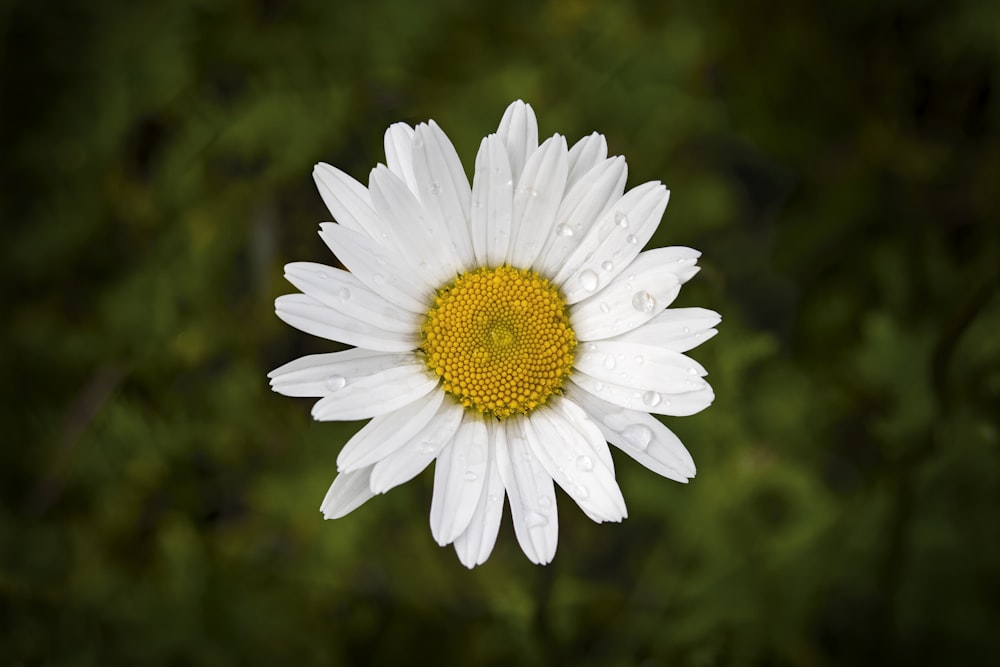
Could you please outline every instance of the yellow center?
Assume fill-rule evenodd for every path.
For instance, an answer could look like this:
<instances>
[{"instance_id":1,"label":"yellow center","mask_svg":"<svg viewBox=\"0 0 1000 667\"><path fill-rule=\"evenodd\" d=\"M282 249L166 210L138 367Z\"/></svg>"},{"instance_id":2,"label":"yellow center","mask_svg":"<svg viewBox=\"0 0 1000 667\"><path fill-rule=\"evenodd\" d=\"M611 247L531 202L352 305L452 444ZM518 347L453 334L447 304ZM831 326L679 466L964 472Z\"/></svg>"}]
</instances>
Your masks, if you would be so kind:
<instances>
[{"instance_id":1,"label":"yellow center","mask_svg":"<svg viewBox=\"0 0 1000 667\"><path fill-rule=\"evenodd\" d=\"M517 413L528 413L559 391L572 366L576 339L569 322L567 306L555 287L534 271L503 266L495 268L482 268L461 274L455 281L440 290L422 328L422 348L429 368L442 378L444 390L456 397L463 406L501 418Z\"/></svg>"}]
</instances>

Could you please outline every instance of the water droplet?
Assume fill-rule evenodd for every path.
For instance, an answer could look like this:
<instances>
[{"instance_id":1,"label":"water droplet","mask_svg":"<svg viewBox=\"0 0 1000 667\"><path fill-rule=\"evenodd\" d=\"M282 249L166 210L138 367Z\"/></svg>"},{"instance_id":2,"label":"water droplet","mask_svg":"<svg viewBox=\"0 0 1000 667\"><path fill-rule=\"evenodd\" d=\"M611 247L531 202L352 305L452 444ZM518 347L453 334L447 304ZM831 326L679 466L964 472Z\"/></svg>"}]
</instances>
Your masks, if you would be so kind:
<instances>
[{"instance_id":1,"label":"water droplet","mask_svg":"<svg viewBox=\"0 0 1000 667\"><path fill-rule=\"evenodd\" d=\"M386 278L382 273L378 273L374 275L374 282L378 285L384 285L386 282Z\"/></svg>"},{"instance_id":2,"label":"water droplet","mask_svg":"<svg viewBox=\"0 0 1000 667\"><path fill-rule=\"evenodd\" d=\"M641 355L637 355L634 357L634 361L636 365L642 365L644 362L644 357Z\"/></svg>"},{"instance_id":3,"label":"water droplet","mask_svg":"<svg viewBox=\"0 0 1000 667\"><path fill-rule=\"evenodd\" d=\"M629 223L628 217L625 213L618 211L614 215L615 222L617 226L624 229L628 227Z\"/></svg>"},{"instance_id":4,"label":"water droplet","mask_svg":"<svg viewBox=\"0 0 1000 667\"><path fill-rule=\"evenodd\" d=\"M591 293L597 289L598 281L598 276L592 271L586 270L579 273L579 281L582 288Z\"/></svg>"},{"instance_id":5,"label":"water droplet","mask_svg":"<svg viewBox=\"0 0 1000 667\"><path fill-rule=\"evenodd\" d=\"M659 393L654 391L646 391L642 396L643 403L650 407L654 407L658 405L661 401L661 397Z\"/></svg>"},{"instance_id":6,"label":"water droplet","mask_svg":"<svg viewBox=\"0 0 1000 667\"><path fill-rule=\"evenodd\" d=\"M564 237L568 237L572 236L574 232L572 228L568 225L564 223L560 223L556 228L556 233L560 236Z\"/></svg>"},{"instance_id":7,"label":"water droplet","mask_svg":"<svg viewBox=\"0 0 1000 667\"><path fill-rule=\"evenodd\" d=\"M581 485L574 485L574 491L578 499L584 500L589 498L589 490L585 487Z\"/></svg>"},{"instance_id":8,"label":"water droplet","mask_svg":"<svg viewBox=\"0 0 1000 667\"><path fill-rule=\"evenodd\" d=\"M604 360L603 366L608 369L614 369L616 365L615 359L611 355L607 355Z\"/></svg>"},{"instance_id":9,"label":"water droplet","mask_svg":"<svg viewBox=\"0 0 1000 667\"><path fill-rule=\"evenodd\" d=\"M429 190L430 194L435 195L435 196L440 194L442 189L440 184L435 182L430 185Z\"/></svg>"},{"instance_id":10,"label":"water droplet","mask_svg":"<svg viewBox=\"0 0 1000 667\"><path fill-rule=\"evenodd\" d=\"M652 430L648 426L641 424L631 424L622 431L623 438L632 446L640 450L646 450L652 440L653 436Z\"/></svg>"},{"instance_id":11,"label":"water droplet","mask_svg":"<svg viewBox=\"0 0 1000 667\"><path fill-rule=\"evenodd\" d=\"M613 269L614 266L612 262L608 261L604 261L601 265L602 270L609 272Z\"/></svg>"},{"instance_id":12,"label":"water droplet","mask_svg":"<svg viewBox=\"0 0 1000 667\"><path fill-rule=\"evenodd\" d=\"M576 466L580 471L588 472L593 470L593 461L589 456L583 455L576 458Z\"/></svg>"},{"instance_id":13,"label":"water droplet","mask_svg":"<svg viewBox=\"0 0 1000 667\"><path fill-rule=\"evenodd\" d=\"M665 402L664 400L664 406L668 407L672 405L671 401L670 400L666 400Z\"/></svg>"},{"instance_id":14,"label":"water droplet","mask_svg":"<svg viewBox=\"0 0 1000 667\"><path fill-rule=\"evenodd\" d=\"M465 472L463 478L464 476L465 481L470 482L476 481L479 478L476 472L470 470Z\"/></svg>"},{"instance_id":15,"label":"water droplet","mask_svg":"<svg viewBox=\"0 0 1000 667\"><path fill-rule=\"evenodd\" d=\"M602 391L604 387L603 383L599 382L595 382L593 386L594 390L600 392L598 391Z\"/></svg>"},{"instance_id":16,"label":"water droplet","mask_svg":"<svg viewBox=\"0 0 1000 667\"><path fill-rule=\"evenodd\" d=\"M689 327L684 327L682 331L685 334L689 334L690 332L690 331Z\"/></svg>"},{"instance_id":17,"label":"water droplet","mask_svg":"<svg viewBox=\"0 0 1000 667\"><path fill-rule=\"evenodd\" d=\"M532 511L528 511L525 515L525 520L529 528L536 528L546 526L548 523L548 517L540 513Z\"/></svg>"},{"instance_id":18,"label":"water droplet","mask_svg":"<svg viewBox=\"0 0 1000 667\"><path fill-rule=\"evenodd\" d=\"M694 376L698 375L698 373L697 369L693 367L689 367L687 370L687 374Z\"/></svg>"},{"instance_id":19,"label":"water droplet","mask_svg":"<svg viewBox=\"0 0 1000 667\"><path fill-rule=\"evenodd\" d=\"M433 444L427 441L423 441L417 448L418 454L425 455L430 455L435 452L435 448Z\"/></svg>"},{"instance_id":20,"label":"water droplet","mask_svg":"<svg viewBox=\"0 0 1000 667\"><path fill-rule=\"evenodd\" d=\"M605 302L601 302L599 306L602 313L606 313L610 312L610 306Z\"/></svg>"},{"instance_id":21,"label":"water droplet","mask_svg":"<svg viewBox=\"0 0 1000 667\"><path fill-rule=\"evenodd\" d=\"M585 350L589 352L592 352L596 350L596 345L591 342L587 342L585 346Z\"/></svg>"},{"instance_id":22,"label":"water droplet","mask_svg":"<svg viewBox=\"0 0 1000 667\"><path fill-rule=\"evenodd\" d=\"M328 274L325 272L319 272L318 275L319 278L324 280L328 278Z\"/></svg>"},{"instance_id":23,"label":"water droplet","mask_svg":"<svg viewBox=\"0 0 1000 667\"><path fill-rule=\"evenodd\" d=\"M493 170L494 174L498 175L498 176L503 174L503 169L500 167L495 167Z\"/></svg>"},{"instance_id":24,"label":"water droplet","mask_svg":"<svg viewBox=\"0 0 1000 667\"><path fill-rule=\"evenodd\" d=\"M633 308L638 311L648 313L653 311L656 305L655 298L648 292L641 291L635 293L632 299Z\"/></svg>"},{"instance_id":25,"label":"water droplet","mask_svg":"<svg viewBox=\"0 0 1000 667\"><path fill-rule=\"evenodd\" d=\"M489 494L487 497L488 502L492 503L496 503L499 499L498 495L494 494Z\"/></svg>"},{"instance_id":26,"label":"water droplet","mask_svg":"<svg viewBox=\"0 0 1000 667\"><path fill-rule=\"evenodd\" d=\"M345 377L340 375L331 375L326 381L326 388L332 391L337 391L341 389L345 386L347 382Z\"/></svg>"},{"instance_id":27,"label":"water droplet","mask_svg":"<svg viewBox=\"0 0 1000 667\"><path fill-rule=\"evenodd\" d=\"M478 198L473 201L473 207L477 209L481 209L483 206L483 202L479 199Z\"/></svg>"},{"instance_id":28,"label":"water droplet","mask_svg":"<svg viewBox=\"0 0 1000 667\"><path fill-rule=\"evenodd\" d=\"M337 292L337 297L340 302L344 303L350 300L351 296L350 290L346 287L341 287Z\"/></svg>"},{"instance_id":29,"label":"water droplet","mask_svg":"<svg viewBox=\"0 0 1000 667\"><path fill-rule=\"evenodd\" d=\"M635 245L638 241L637 237L633 234L630 234L626 236L626 241L630 244Z\"/></svg>"}]
</instances>

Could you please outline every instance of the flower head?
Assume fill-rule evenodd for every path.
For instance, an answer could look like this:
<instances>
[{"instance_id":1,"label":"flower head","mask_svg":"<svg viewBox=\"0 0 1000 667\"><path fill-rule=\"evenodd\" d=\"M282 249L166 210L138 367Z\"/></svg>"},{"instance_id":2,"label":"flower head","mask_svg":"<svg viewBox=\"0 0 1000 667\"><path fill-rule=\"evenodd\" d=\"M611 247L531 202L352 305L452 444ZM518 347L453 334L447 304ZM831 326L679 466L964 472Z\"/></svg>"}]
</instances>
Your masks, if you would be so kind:
<instances>
[{"instance_id":1,"label":"flower head","mask_svg":"<svg viewBox=\"0 0 1000 667\"><path fill-rule=\"evenodd\" d=\"M311 411L317 420L371 419L344 447L337 459L339 472L320 507L326 518L340 518L371 498L413 478L434 461L435 468L430 520L434 540L451 545L468 568L486 561L494 546L504 505L509 502L517 540L528 558L543 565L554 557L558 532L555 483L595 522L625 519L626 506L615 477L609 442L661 476L684 482L695 475L693 460L675 435L651 414L686 416L709 406L714 397L703 367L683 353L714 335L719 315L701 308L668 309L683 283L697 273L697 251L680 246L641 251L659 224L670 193L656 181L625 191L626 163L622 157L608 158L605 137L595 133L569 147L558 133L539 145L532 107L519 101L509 105L496 132L481 140L471 187L452 143L435 123L390 126L385 135L386 164L371 170L368 188L330 165L318 164L313 177L336 223L322 223L320 235L347 270L307 262L286 265L286 278L302 292L276 299L277 316L297 329L354 347L343 351L302 357L270 372L272 389L285 395L320 398Z\"/></svg>"}]
</instances>

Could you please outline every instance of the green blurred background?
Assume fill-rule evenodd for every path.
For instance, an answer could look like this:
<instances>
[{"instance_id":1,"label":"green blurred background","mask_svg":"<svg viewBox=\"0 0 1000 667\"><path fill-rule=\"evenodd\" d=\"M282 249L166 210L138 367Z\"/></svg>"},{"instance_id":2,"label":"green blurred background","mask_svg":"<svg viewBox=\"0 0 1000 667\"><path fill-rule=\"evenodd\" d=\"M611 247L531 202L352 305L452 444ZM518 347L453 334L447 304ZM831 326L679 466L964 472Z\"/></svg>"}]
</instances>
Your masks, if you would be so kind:
<instances>
[{"instance_id":1,"label":"green blurred background","mask_svg":"<svg viewBox=\"0 0 1000 667\"><path fill-rule=\"evenodd\" d=\"M0 149L2 153L2 455L0 467L0 665L574 664L623 666L993 664L1000 652L1000 331L998 188L1000 184L1000 5L992 0L852 2L541 2L228 0L0 2ZM335 472L335 456L358 424L313 423L308 402L271 394L264 373L297 356L335 347L282 325L272 313L285 261L333 261L315 233L328 216L310 178L313 163L326 160L362 180L382 155L382 133L390 122L437 119L470 169L478 143L516 97L534 105L543 135L601 132L630 165L629 185L662 179L674 195L653 245L686 244L703 250L703 270L683 291L676 305L712 307L725 317L718 337L691 353L708 368L719 398L707 412L667 422L692 450L700 473L687 487L661 479L620 455L615 460L631 517L621 525L594 525L563 495L559 549L553 565L537 568L522 557L507 516L491 560L470 572L428 532L431 471L337 522L323 522L317 508Z\"/></svg>"}]
</instances>

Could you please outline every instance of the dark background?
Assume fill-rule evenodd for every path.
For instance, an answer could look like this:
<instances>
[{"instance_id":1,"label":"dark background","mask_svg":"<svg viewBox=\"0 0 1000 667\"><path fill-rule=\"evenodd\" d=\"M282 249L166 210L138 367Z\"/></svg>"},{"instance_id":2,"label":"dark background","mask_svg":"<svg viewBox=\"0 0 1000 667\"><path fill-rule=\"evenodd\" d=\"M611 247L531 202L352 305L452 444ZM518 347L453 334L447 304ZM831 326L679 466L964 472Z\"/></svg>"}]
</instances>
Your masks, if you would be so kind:
<instances>
[{"instance_id":1,"label":"dark background","mask_svg":"<svg viewBox=\"0 0 1000 667\"><path fill-rule=\"evenodd\" d=\"M988 665L1000 654L1000 334L998 187L1000 183L1000 4L991 0L847 2L552 2L209 0L142 2L0 2L0 83L2 368L0 488L0 665L542 664L675 666ZM471 572L433 542L428 527L430 472L334 523L317 512L343 442L359 425L312 423L307 402L270 394L264 373L293 357L334 347L282 325L272 313L285 261L333 261L314 232L329 216L311 182L311 165L326 160L362 180L382 157L382 133L390 122L437 119L470 169L478 143L516 97L534 105L543 136L601 131L630 164L629 186L658 178L672 189L671 203L653 243L701 248L703 270L684 290L676 305L710 307L724 315L720 336L691 353L709 369L718 398L707 412L667 422L692 450L700 472L688 487L661 479L620 455L615 461L631 517L621 525L594 525L563 495L555 563L540 569L522 557L507 517L491 560Z\"/></svg>"}]
</instances>

